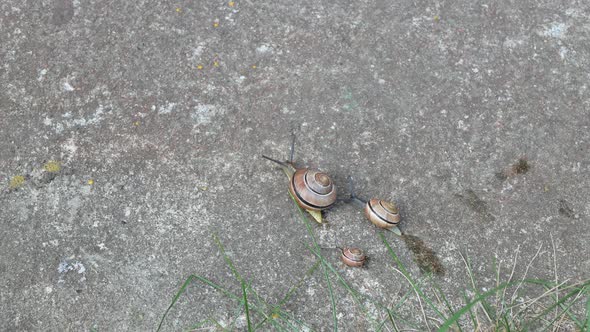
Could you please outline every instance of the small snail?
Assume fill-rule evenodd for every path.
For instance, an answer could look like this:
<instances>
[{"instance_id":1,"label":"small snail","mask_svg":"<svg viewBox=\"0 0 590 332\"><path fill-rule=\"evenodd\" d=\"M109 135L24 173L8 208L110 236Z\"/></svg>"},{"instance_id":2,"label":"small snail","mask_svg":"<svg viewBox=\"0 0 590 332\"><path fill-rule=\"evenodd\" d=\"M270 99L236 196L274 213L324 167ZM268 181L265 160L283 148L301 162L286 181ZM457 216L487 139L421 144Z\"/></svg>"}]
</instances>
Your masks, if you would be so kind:
<instances>
[{"instance_id":1,"label":"small snail","mask_svg":"<svg viewBox=\"0 0 590 332\"><path fill-rule=\"evenodd\" d=\"M342 262L348 266L355 267L362 267L364 264L367 258L361 249L357 248L342 248L341 258Z\"/></svg>"},{"instance_id":2,"label":"small snail","mask_svg":"<svg viewBox=\"0 0 590 332\"><path fill-rule=\"evenodd\" d=\"M387 229L398 235L402 235L401 232L397 226L399 224L400 220L399 210L394 202L373 198L368 201L363 200L355 195L353 188L352 178L349 178L350 184L351 200L358 203L362 204L364 208L365 217L376 226L380 228Z\"/></svg>"},{"instance_id":3,"label":"small snail","mask_svg":"<svg viewBox=\"0 0 590 332\"><path fill-rule=\"evenodd\" d=\"M352 267L361 267L367 262L368 258L360 248L352 247L343 247L345 248L337 247L324 247L321 249L336 249L340 251L340 258L345 265Z\"/></svg>"},{"instance_id":4,"label":"small snail","mask_svg":"<svg viewBox=\"0 0 590 332\"><path fill-rule=\"evenodd\" d=\"M321 211L330 207L336 202L336 189L330 177L325 173L315 169L307 168L296 168L293 162L294 148L294 136L291 146L290 160L285 162L279 161L264 155L261 157L279 164L285 173L289 178L289 191L299 206L309 212L318 223L322 223L322 218Z\"/></svg>"}]
</instances>

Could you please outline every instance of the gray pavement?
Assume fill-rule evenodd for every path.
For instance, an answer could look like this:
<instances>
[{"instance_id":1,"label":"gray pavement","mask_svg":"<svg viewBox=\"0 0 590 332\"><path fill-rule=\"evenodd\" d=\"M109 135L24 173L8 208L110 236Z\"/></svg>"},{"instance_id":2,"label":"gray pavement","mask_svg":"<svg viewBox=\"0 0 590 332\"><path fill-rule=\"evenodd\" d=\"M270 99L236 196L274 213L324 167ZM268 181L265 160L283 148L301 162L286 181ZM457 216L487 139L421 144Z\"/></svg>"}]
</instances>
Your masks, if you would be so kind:
<instances>
[{"instance_id":1,"label":"gray pavement","mask_svg":"<svg viewBox=\"0 0 590 332\"><path fill-rule=\"evenodd\" d=\"M354 176L359 196L392 199L400 204L404 231L419 237L438 254L447 273L436 277L454 306L463 303L462 292L469 283L460 253L467 254L482 285L494 286L493 257L502 265L501 276L507 277L518 252L515 276L522 277L530 260L537 254L527 276L561 280L590 278L590 153L590 6L585 1L252 1L29 1L2 0L0 11L0 330L153 331L176 291L190 274L203 275L239 294L240 288L211 237L216 232L239 271L268 303L276 303L316 260L304 245L311 240L287 192L287 178L260 154L281 158L287 157L291 131L296 133L296 162L329 172L339 187L339 198L346 198L346 177ZM398 301L408 289L375 230L355 206L340 203L326 214L327 224L312 226L321 247L359 246L372 258L365 269L347 269L338 263L337 251L323 252L355 288L386 303ZM206 286L192 284L165 321L164 330L180 330L209 317L228 325L238 305ZM297 291L283 308L316 330L331 329L332 314L324 277L319 269ZM371 329L346 291L337 286L338 320L343 330ZM386 235L414 277L421 273L404 243L390 234ZM410 313L418 308L413 301L400 310ZM243 314L236 328L244 329Z\"/></svg>"}]
</instances>

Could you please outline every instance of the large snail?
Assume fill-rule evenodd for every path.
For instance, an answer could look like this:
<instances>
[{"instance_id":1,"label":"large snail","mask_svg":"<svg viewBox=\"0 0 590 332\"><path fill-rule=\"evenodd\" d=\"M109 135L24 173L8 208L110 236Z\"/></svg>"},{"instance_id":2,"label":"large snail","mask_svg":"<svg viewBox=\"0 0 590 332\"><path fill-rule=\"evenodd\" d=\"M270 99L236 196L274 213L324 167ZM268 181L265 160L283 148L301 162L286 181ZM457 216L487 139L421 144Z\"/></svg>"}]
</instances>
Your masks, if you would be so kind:
<instances>
[{"instance_id":1,"label":"large snail","mask_svg":"<svg viewBox=\"0 0 590 332\"><path fill-rule=\"evenodd\" d=\"M356 196L353 187L352 178L349 178L350 188L350 193L351 195L350 200L359 203L363 206L365 215L369 221L370 221L376 226L380 228L387 229L398 235L402 235L398 227L397 227L401 219L400 217L399 210L394 202L373 198L368 201L362 199Z\"/></svg>"},{"instance_id":2,"label":"large snail","mask_svg":"<svg viewBox=\"0 0 590 332\"><path fill-rule=\"evenodd\" d=\"M291 146L290 159L284 162L262 155L263 158L278 163L289 178L289 191L299 206L309 212L318 223L322 223L322 218L321 211L330 208L336 201L336 189L330 177L325 173L315 169L307 168L296 168L293 162L294 150L294 136Z\"/></svg>"}]
</instances>

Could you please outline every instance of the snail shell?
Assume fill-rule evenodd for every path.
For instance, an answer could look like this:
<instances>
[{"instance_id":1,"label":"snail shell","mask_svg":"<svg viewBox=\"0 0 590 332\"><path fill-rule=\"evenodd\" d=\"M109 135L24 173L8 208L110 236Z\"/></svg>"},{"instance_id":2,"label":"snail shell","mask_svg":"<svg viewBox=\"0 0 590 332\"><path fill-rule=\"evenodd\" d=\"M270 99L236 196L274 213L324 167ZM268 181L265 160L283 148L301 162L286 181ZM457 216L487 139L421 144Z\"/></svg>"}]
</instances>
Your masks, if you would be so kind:
<instances>
[{"instance_id":1,"label":"snail shell","mask_svg":"<svg viewBox=\"0 0 590 332\"><path fill-rule=\"evenodd\" d=\"M304 168L296 170L296 171L291 178L289 190L292 195L300 206L305 209L308 210L320 211L329 208L336 200L336 189L330 177L325 173L316 170Z\"/></svg>"},{"instance_id":2,"label":"snail shell","mask_svg":"<svg viewBox=\"0 0 590 332\"><path fill-rule=\"evenodd\" d=\"M371 199L365 206L365 214L368 219L375 225L381 228L389 229L394 227L398 225L400 221L399 211L395 203L387 201L376 199Z\"/></svg>"},{"instance_id":3,"label":"snail shell","mask_svg":"<svg viewBox=\"0 0 590 332\"><path fill-rule=\"evenodd\" d=\"M345 264L352 267L360 267L365 263L366 259L366 257L362 250L358 248L344 248L343 250L342 248L342 253L341 258L344 264Z\"/></svg>"}]
</instances>

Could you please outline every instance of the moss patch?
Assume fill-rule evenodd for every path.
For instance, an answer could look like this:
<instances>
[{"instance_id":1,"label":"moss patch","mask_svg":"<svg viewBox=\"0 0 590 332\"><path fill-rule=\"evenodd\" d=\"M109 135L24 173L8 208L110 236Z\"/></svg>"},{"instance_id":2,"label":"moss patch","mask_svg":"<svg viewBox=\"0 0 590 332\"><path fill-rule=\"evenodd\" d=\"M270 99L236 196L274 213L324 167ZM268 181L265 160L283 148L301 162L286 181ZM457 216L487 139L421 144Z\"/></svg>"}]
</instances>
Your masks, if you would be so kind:
<instances>
[{"instance_id":1,"label":"moss patch","mask_svg":"<svg viewBox=\"0 0 590 332\"><path fill-rule=\"evenodd\" d=\"M21 175L15 175L17 176L13 176L10 181L9 186L10 189L15 189L19 188L23 186L25 182L25 177Z\"/></svg>"},{"instance_id":2,"label":"moss patch","mask_svg":"<svg viewBox=\"0 0 590 332\"><path fill-rule=\"evenodd\" d=\"M60 171L61 169L61 164L57 161L49 161L43 165L44 170L50 173L56 173Z\"/></svg>"},{"instance_id":3,"label":"moss patch","mask_svg":"<svg viewBox=\"0 0 590 332\"><path fill-rule=\"evenodd\" d=\"M517 163L512 166L514 173L519 174L523 174L527 173L530 169L530 166L527 160L522 158L520 159L519 159Z\"/></svg>"}]
</instances>

